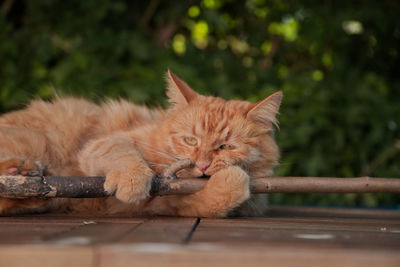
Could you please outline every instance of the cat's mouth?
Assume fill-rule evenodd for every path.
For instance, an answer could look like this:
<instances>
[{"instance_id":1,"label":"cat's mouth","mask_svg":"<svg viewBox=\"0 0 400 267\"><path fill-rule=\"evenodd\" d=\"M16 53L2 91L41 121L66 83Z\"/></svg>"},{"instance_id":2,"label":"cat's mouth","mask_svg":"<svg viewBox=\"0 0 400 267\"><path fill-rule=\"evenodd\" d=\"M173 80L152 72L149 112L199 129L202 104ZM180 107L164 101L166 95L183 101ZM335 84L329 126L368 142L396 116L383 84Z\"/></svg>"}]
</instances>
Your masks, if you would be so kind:
<instances>
[{"instance_id":1,"label":"cat's mouth","mask_svg":"<svg viewBox=\"0 0 400 267\"><path fill-rule=\"evenodd\" d=\"M206 179L208 179L212 176L204 174L201 176L197 178Z\"/></svg>"}]
</instances>

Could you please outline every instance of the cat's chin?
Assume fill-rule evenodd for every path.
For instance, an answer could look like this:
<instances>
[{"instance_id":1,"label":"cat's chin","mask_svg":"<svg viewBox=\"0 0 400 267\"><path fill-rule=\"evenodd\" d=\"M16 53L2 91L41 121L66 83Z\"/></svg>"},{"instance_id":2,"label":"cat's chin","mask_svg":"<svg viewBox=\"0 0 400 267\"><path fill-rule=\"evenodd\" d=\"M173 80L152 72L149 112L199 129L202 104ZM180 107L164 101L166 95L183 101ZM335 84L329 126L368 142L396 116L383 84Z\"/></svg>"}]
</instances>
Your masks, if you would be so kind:
<instances>
[{"instance_id":1,"label":"cat's chin","mask_svg":"<svg viewBox=\"0 0 400 267\"><path fill-rule=\"evenodd\" d=\"M202 178L207 179L209 178L217 172L222 169L212 169L208 170L204 173L197 169L198 168L195 168L191 169L185 169L178 172L177 173L177 177L180 178Z\"/></svg>"}]
</instances>

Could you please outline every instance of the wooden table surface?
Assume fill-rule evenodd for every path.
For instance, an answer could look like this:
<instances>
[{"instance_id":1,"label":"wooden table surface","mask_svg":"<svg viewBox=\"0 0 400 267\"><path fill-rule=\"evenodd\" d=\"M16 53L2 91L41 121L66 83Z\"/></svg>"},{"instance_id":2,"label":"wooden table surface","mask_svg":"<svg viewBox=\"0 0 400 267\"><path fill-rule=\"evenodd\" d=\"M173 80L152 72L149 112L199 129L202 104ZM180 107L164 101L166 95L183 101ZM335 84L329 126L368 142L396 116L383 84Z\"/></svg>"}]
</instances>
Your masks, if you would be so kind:
<instances>
[{"instance_id":1,"label":"wooden table surface","mask_svg":"<svg viewBox=\"0 0 400 267\"><path fill-rule=\"evenodd\" d=\"M341 266L400 266L400 211L339 209L271 207L268 216L257 218L207 219L162 217L148 218L106 217L76 217L56 215L40 215L9 217L0 217L0 266L41 266L89 266L93 267L102 266Z\"/></svg>"}]
</instances>

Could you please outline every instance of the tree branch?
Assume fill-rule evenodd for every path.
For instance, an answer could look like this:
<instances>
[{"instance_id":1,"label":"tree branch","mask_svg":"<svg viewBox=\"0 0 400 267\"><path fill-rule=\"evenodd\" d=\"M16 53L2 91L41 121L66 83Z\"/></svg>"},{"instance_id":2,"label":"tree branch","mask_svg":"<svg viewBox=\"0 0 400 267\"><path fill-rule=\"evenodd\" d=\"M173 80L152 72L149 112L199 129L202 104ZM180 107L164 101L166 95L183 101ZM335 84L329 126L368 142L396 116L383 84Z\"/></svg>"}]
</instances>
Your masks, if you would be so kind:
<instances>
[{"instance_id":1,"label":"tree branch","mask_svg":"<svg viewBox=\"0 0 400 267\"><path fill-rule=\"evenodd\" d=\"M379 192L396 193L400 193L400 179L392 178L372 178L368 177L352 178L299 177L269 177L267 178L257 178L251 179L250 186L251 192L256 194L261 193L371 193ZM106 178L102 176L96 177L87 177L33 176L16 176L4 175L0 177L0 197L11 198L40 197L58 197L81 198L108 197L109 195L104 190L103 185ZM201 190L207 182L207 179L200 178L178 179L175 174L180 170L189 167L193 167L194 164L189 158L172 164L162 172L154 176L150 193L153 196L160 195L191 194Z\"/></svg>"}]
</instances>

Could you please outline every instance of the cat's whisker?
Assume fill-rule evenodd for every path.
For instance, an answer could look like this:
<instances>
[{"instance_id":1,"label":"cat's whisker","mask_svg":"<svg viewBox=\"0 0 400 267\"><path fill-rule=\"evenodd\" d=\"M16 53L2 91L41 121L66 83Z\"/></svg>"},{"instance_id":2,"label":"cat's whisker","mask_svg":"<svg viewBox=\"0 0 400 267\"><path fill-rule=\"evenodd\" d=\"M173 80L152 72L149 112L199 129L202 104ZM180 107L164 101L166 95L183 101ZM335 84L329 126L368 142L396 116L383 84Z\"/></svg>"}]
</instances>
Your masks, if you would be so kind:
<instances>
[{"instance_id":1,"label":"cat's whisker","mask_svg":"<svg viewBox=\"0 0 400 267\"><path fill-rule=\"evenodd\" d=\"M176 160L179 160L183 158L181 158L171 153L158 149L157 149L153 146L147 143L142 142L140 141L136 141L143 149L151 152L156 153L160 155L163 155L169 158Z\"/></svg>"},{"instance_id":2,"label":"cat's whisker","mask_svg":"<svg viewBox=\"0 0 400 267\"><path fill-rule=\"evenodd\" d=\"M142 150L156 154L160 156L166 157L166 158L174 160L177 160L182 159L178 157L164 152L155 150L156 149L148 148L144 147L143 149L142 147Z\"/></svg>"}]
</instances>

